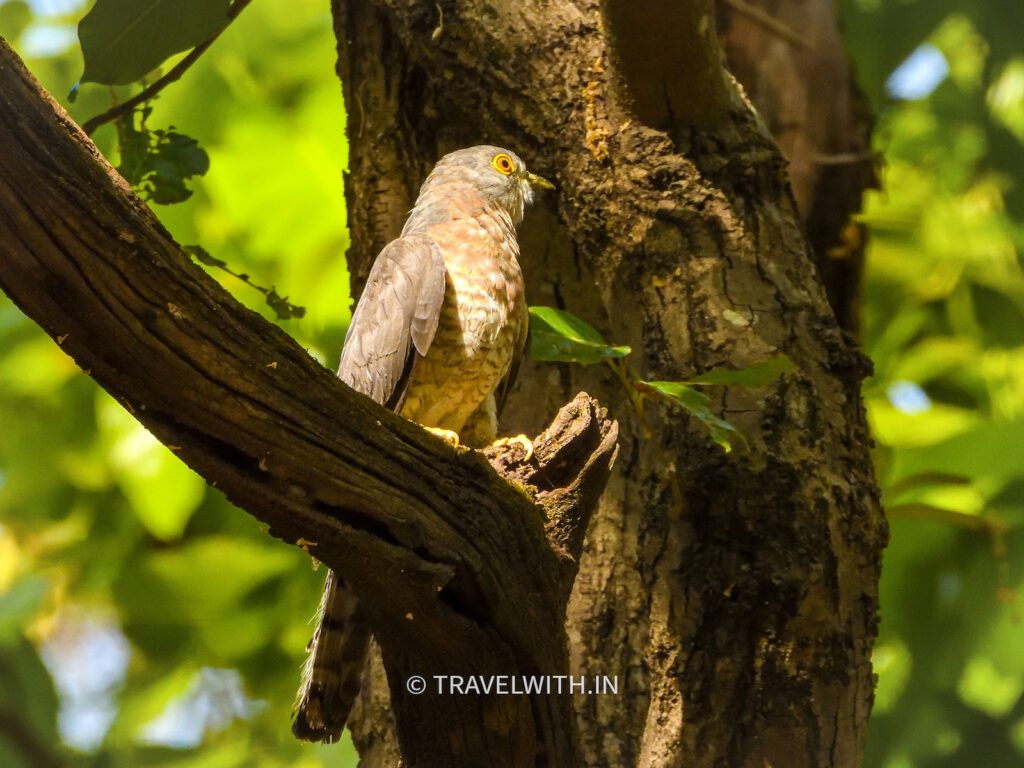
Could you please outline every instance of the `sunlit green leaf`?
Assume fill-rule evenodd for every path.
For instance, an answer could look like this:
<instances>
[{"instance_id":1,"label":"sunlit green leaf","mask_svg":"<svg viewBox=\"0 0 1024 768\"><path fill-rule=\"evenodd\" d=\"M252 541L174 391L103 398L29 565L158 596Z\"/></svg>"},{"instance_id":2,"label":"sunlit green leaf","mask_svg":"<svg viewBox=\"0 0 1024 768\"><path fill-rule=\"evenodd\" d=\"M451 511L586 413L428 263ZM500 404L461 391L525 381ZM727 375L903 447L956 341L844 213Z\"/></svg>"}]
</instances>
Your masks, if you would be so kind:
<instances>
[{"instance_id":1,"label":"sunlit green leaf","mask_svg":"<svg viewBox=\"0 0 1024 768\"><path fill-rule=\"evenodd\" d=\"M1022 474L1021 457L1024 453L1024 419L1000 424L982 423L948 438L922 447L907 448L901 452L894 468L898 477L929 471L937 471L968 475L972 477L997 476L1018 476Z\"/></svg>"},{"instance_id":2,"label":"sunlit green leaf","mask_svg":"<svg viewBox=\"0 0 1024 768\"><path fill-rule=\"evenodd\" d=\"M784 354L780 354L769 359L742 369L733 370L719 369L711 370L690 379L685 383L691 385L740 385L752 388L764 387L795 367L790 358Z\"/></svg>"},{"instance_id":3,"label":"sunlit green leaf","mask_svg":"<svg viewBox=\"0 0 1024 768\"><path fill-rule=\"evenodd\" d=\"M934 404L924 413L907 413L898 409L887 399L878 398L868 402L868 416L873 435L885 445L908 449L935 445L978 427L980 416L977 411L964 408ZM925 463L919 466L920 471L939 470L954 473L959 471L955 464L945 464L942 468Z\"/></svg>"},{"instance_id":4,"label":"sunlit green leaf","mask_svg":"<svg viewBox=\"0 0 1024 768\"><path fill-rule=\"evenodd\" d=\"M1017 56L1010 60L987 92L987 101L993 113L1015 136L1024 145L1024 57Z\"/></svg>"},{"instance_id":5,"label":"sunlit green leaf","mask_svg":"<svg viewBox=\"0 0 1024 768\"><path fill-rule=\"evenodd\" d=\"M1010 710L1024 692L1024 674L1004 674L999 672L987 657L979 655L970 660L958 685L958 692L965 703L983 711L995 718L1003 717Z\"/></svg>"},{"instance_id":6,"label":"sunlit green leaf","mask_svg":"<svg viewBox=\"0 0 1024 768\"><path fill-rule=\"evenodd\" d=\"M874 712L886 712L893 708L905 690L911 672L912 658L907 645L898 639L890 642L876 644L872 654L872 664L874 672L879 675L879 682L875 692Z\"/></svg>"},{"instance_id":7,"label":"sunlit green leaf","mask_svg":"<svg viewBox=\"0 0 1024 768\"><path fill-rule=\"evenodd\" d=\"M584 321L568 312L553 307L530 307L531 324L530 329L532 359L543 361L574 362L590 365L607 359L627 356L631 351L630 347L609 345L602 337L598 331Z\"/></svg>"},{"instance_id":8,"label":"sunlit green leaf","mask_svg":"<svg viewBox=\"0 0 1024 768\"><path fill-rule=\"evenodd\" d=\"M118 404L108 397L102 397L99 406L99 418L108 440L117 482L130 502L132 511L151 534L163 540L171 540L181 535L189 519L204 497L206 482L186 466Z\"/></svg>"},{"instance_id":9,"label":"sunlit green leaf","mask_svg":"<svg viewBox=\"0 0 1024 768\"><path fill-rule=\"evenodd\" d=\"M893 497L908 491L939 486L968 485L972 482L970 478L961 474L938 472L924 472L903 478L899 481L888 486L886 490L889 495Z\"/></svg>"},{"instance_id":10,"label":"sunlit green leaf","mask_svg":"<svg viewBox=\"0 0 1024 768\"><path fill-rule=\"evenodd\" d=\"M196 628L205 648L219 659L235 658L252 652L267 642L271 630L266 612L250 610L246 602L254 591L292 568L301 555L269 539L264 543L218 535L199 538L174 548L153 553L124 573L115 586L115 593L124 610L125 629L140 646L152 652L169 653Z\"/></svg>"},{"instance_id":11,"label":"sunlit green leaf","mask_svg":"<svg viewBox=\"0 0 1024 768\"><path fill-rule=\"evenodd\" d=\"M198 670L198 665L192 661L186 661L150 683L136 688L130 686L122 697L118 728L124 731L127 738L134 739L144 725L158 716L172 699L186 690Z\"/></svg>"},{"instance_id":12,"label":"sunlit green leaf","mask_svg":"<svg viewBox=\"0 0 1024 768\"><path fill-rule=\"evenodd\" d=\"M210 38L226 25L230 0L99 0L79 24L79 34L85 65L82 81L109 84L126 84L140 79L169 56L193 47Z\"/></svg>"},{"instance_id":13,"label":"sunlit green leaf","mask_svg":"<svg viewBox=\"0 0 1024 768\"><path fill-rule=\"evenodd\" d=\"M36 612L46 594L48 587L48 581L42 574L19 579L9 586L6 591L0 591L0 647L13 641L28 618Z\"/></svg>"},{"instance_id":14,"label":"sunlit green leaf","mask_svg":"<svg viewBox=\"0 0 1024 768\"><path fill-rule=\"evenodd\" d=\"M735 428L728 422L713 414L708 407L710 400L708 396L679 382L661 381L642 381L637 385L643 392L657 396L682 408L693 415L707 427L713 439L727 451L731 451L731 442L730 433L736 433Z\"/></svg>"}]
</instances>

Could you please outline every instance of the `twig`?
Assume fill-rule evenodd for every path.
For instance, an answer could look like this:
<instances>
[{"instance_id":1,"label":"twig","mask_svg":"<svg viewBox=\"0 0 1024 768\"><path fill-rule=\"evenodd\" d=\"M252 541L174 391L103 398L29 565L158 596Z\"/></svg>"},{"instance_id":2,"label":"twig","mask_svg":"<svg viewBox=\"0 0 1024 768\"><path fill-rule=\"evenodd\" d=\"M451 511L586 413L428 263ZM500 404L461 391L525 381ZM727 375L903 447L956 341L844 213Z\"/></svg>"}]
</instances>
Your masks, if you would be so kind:
<instances>
[{"instance_id":1,"label":"twig","mask_svg":"<svg viewBox=\"0 0 1024 768\"><path fill-rule=\"evenodd\" d=\"M227 13L228 23L210 38L194 48L176 65L167 73L135 96L88 120L82 127L86 134L90 135L100 126L131 110L136 106L152 98L170 83L178 80L213 43L252 0L234 0Z\"/></svg>"},{"instance_id":2,"label":"twig","mask_svg":"<svg viewBox=\"0 0 1024 768\"><path fill-rule=\"evenodd\" d=\"M777 19L762 9L742 0L724 0L725 3L737 12L747 16L784 39L800 47L809 49L813 47L807 38L797 33Z\"/></svg>"},{"instance_id":3,"label":"twig","mask_svg":"<svg viewBox=\"0 0 1024 768\"><path fill-rule=\"evenodd\" d=\"M821 165L850 165L874 160L878 154L871 152L860 152L858 153L841 153L822 155L818 155L814 157L814 162Z\"/></svg>"},{"instance_id":4,"label":"twig","mask_svg":"<svg viewBox=\"0 0 1024 768\"><path fill-rule=\"evenodd\" d=\"M895 518L921 520L941 523L968 530L982 532L995 537L1001 537L1006 532L1007 526L1005 522L991 514L971 514L939 507L924 503L913 502L893 505L886 508L886 515L891 519Z\"/></svg>"},{"instance_id":5,"label":"twig","mask_svg":"<svg viewBox=\"0 0 1024 768\"><path fill-rule=\"evenodd\" d=\"M653 434L653 430L646 417L643 400L645 396L635 387L635 382L639 377L627 363L622 358L605 358L605 361L614 372L623 386L628 396L645 434L649 439Z\"/></svg>"}]
</instances>

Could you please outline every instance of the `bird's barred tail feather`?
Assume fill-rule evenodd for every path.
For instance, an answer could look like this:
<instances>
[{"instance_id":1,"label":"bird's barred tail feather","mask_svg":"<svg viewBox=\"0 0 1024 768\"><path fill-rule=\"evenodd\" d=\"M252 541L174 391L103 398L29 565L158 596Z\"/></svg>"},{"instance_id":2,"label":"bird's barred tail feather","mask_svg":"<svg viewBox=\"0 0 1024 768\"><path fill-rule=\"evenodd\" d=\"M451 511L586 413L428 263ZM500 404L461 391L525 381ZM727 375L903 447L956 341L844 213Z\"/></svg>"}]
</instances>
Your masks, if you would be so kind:
<instances>
[{"instance_id":1,"label":"bird's barred tail feather","mask_svg":"<svg viewBox=\"0 0 1024 768\"><path fill-rule=\"evenodd\" d=\"M297 738L308 741L334 742L339 738L359 690L370 637L370 632L354 593L329 570L317 616L317 627L308 647L309 653L303 669L302 683L298 692L292 731Z\"/></svg>"}]
</instances>

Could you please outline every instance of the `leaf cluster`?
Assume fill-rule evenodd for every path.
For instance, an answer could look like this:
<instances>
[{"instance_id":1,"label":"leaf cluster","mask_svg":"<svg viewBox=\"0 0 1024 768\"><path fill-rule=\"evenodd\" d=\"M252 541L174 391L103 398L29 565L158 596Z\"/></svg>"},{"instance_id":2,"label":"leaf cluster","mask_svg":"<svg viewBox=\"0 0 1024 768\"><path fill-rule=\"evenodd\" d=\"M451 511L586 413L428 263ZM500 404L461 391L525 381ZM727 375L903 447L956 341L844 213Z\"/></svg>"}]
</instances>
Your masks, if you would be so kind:
<instances>
[{"instance_id":1,"label":"leaf cluster","mask_svg":"<svg viewBox=\"0 0 1024 768\"><path fill-rule=\"evenodd\" d=\"M127 119L119 120L119 130L121 157L118 171L146 200L161 204L183 203L193 192L186 187L185 182L192 177L204 175L209 169L209 157L206 151L200 147L195 139L174 130L173 125L167 130L147 128L146 120L152 110L148 106L135 112ZM134 125L138 116L138 128Z\"/></svg>"},{"instance_id":2,"label":"leaf cluster","mask_svg":"<svg viewBox=\"0 0 1024 768\"><path fill-rule=\"evenodd\" d=\"M739 434L733 425L713 412L711 408L711 398L696 387L737 385L752 388L765 387L793 368L792 362L784 353L744 369L718 369L709 371L686 381L644 381L633 368L625 364L623 359L631 353L631 347L607 343L596 329L581 319L564 310L548 307L531 307L531 358L541 361L578 363L586 365L604 362L610 366L629 393L638 417L643 420L643 399L671 404L694 416L709 432L713 440L727 452L731 450L733 437Z\"/></svg>"}]
</instances>

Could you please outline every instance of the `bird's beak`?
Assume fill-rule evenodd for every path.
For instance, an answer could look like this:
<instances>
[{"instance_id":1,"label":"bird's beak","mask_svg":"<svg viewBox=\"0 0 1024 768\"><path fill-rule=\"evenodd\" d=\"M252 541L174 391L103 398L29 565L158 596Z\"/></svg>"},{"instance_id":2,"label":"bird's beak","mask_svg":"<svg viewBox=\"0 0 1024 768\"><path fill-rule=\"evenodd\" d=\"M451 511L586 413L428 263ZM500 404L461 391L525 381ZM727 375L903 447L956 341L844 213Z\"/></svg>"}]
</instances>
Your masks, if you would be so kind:
<instances>
[{"instance_id":1,"label":"bird's beak","mask_svg":"<svg viewBox=\"0 0 1024 768\"><path fill-rule=\"evenodd\" d=\"M532 187L542 189L553 189L554 185L544 178L532 173L526 173L526 179Z\"/></svg>"}]
</instances>

